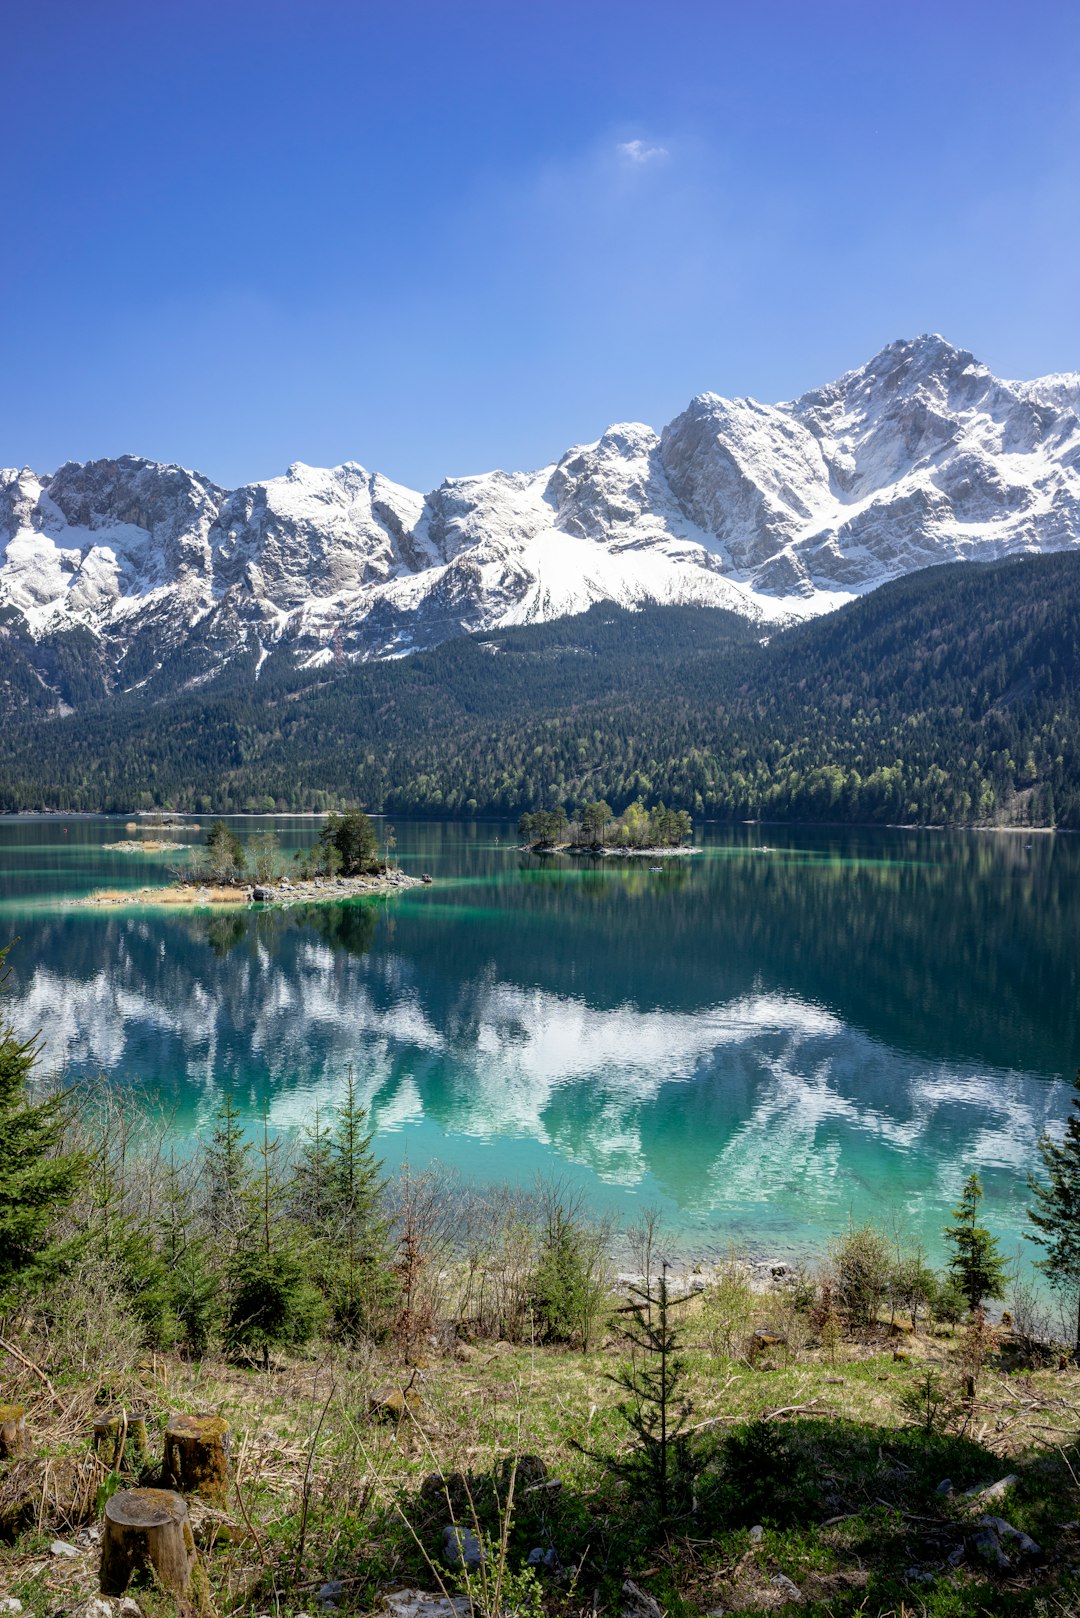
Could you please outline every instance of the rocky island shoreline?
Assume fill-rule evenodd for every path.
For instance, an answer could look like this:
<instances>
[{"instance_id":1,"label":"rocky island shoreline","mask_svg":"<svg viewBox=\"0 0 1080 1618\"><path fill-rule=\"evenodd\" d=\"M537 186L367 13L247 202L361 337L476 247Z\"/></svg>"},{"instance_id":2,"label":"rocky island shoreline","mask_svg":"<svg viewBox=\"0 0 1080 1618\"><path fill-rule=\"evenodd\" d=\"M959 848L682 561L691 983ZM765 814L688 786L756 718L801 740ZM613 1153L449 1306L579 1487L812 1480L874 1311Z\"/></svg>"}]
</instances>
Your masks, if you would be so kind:
<instances>
[{"instance_id":1,"label":"rocky island shoreline","mask_svg":"<svg viewBox=\"0 0 1080 1618\"><path fill-rule=\"evenodd\" d=\"M432 884L431 876L415 877L397 869L380 874L325 878L283 878L268 884L185 883L175 882L165 886L130 889L103 889L69 902L73 908L113 908L127 906L157 906L199 908L214 905L259 905L283 908L299 903L334 903L358 897L389 895L413 888Z\"/></svg>"}]
</instances>

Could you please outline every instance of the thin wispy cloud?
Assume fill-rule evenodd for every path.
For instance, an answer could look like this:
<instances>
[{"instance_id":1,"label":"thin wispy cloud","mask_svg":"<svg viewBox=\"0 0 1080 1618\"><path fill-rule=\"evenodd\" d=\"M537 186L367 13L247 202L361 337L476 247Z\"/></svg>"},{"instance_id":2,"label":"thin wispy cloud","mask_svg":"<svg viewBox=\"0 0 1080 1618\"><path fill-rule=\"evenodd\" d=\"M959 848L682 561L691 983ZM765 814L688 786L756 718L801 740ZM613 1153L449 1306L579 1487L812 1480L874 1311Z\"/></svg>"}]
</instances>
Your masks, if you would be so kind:
<instances>
[{"instance_id":1,"label":"thin wispy cloud","mask_svg":"<svg viewBox=\"0 0 1080 1618\"><path fill-rule=\"evenodd\" d=\"M665 147L658 145L649 145L640 139L634 139L617 144L616 153L628 162L639 165L643 165L664 159L669 155Z\"/></svg>"}]
</instances>

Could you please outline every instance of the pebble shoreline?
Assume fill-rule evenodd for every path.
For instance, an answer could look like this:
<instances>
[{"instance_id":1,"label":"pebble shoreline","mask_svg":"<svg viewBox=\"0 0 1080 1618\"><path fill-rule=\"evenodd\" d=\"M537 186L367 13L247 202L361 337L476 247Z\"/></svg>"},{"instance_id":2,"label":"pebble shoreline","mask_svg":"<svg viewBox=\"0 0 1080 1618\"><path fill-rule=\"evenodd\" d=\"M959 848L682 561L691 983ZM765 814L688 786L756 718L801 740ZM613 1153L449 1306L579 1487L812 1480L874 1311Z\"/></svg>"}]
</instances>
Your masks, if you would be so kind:
<instances>
[{"instance_id":1,"label":"pebble shoreline","mask_svg":"<svg viewBox=\"0 0 1080 1618\"><path fill-rule=\"evenodd\" d=\"M361 896L387 895L430 884L431 878L418 878L397 870L376 876L312 879L283 879L278 883L267 885L172 884L166 887L103 891L70 901L75 908L107 908L162 905L170 908L199 907L210 905L259 905L285 909L297 903L330 903Z\"/></svg>"}]
</instances>

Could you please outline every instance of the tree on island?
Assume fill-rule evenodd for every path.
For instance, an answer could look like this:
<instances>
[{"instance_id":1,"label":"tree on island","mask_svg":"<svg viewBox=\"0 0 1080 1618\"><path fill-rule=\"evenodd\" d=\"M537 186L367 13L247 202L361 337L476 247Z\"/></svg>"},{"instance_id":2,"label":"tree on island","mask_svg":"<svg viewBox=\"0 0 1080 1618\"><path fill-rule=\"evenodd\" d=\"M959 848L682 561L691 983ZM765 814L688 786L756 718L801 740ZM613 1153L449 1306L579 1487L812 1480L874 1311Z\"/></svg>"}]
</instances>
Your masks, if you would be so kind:
<instances>
[{"instance_id":1,"label":"tree on island","mask_svg":"<svg viewBox=\"0 0 1080 1618\"><path fill-rule=\"evenodd\" d=\"M601 800L586 802L572 824L561 807L524 814L519 821L519 834L533 849L546 850L566 844L579 849L634 849L675 848L692 837L692 821L688 812L667 809L662 802L650 810L639 797L617 819L607 803Z\"/></svg>"},{"instance_id":2,"label":"tree on island","mask_svg":"<svg viewBox=\"0 0 1080 1618\"><path fill-rule=\"evenodd\" d=\"M1047 1180L1045 1184L1033 1175L1029 1176L1029 1186L1035 1199L1035 1206L1027 1211L1036 1231L1027 1238L1044 1249L1044 1257L1037 1262L1052 1287L1072 1298L1075 1310L1074 1356L1080 1361L1080 1074L1078 1070L1073 1082L1076 1093L1062 1142L1057 1144L1047 1132L1039 1139L1038 1148Z\"/></svg>"},{"instance_id":3,"label":"tree on island","mask_svg":"<svg viewBox=\"0 0 1080 1618\"><path fill-rule=\"evenodd\" d=\"M944 1239L954 1249L949 1269L971 1310L976 1311L986 1299L1004 1298L1007 1273L1006 1261L1000 1253L997 1239L984 1227L978 1223L978 1209L984 1193L977 1173L972 1172L965 1182L959 1204L953 1211L955 1223L944 1230Z\"/></svg>"},{"instance_id":4,"label":"tree on island","mask_svg":"<svg viewBox=\"0 0 1080 1618\"><path fill-rule=\"evenodd\" d=\"M266 830L256 835L251 841L249 849L252 873L256 884L267 885L275 881L280 875L279 841L274 831Z\"/></svg>"},{"instance_id":5,"label":"tree on island","mask_svg":"<svg viewBox=\"0 0 1080 1618\"><path fill-rule=\"evenodd\" d=\"M235 830L219 819L212 824L207 835L205 848L211 876L214 880L230 882L239 880L244 874L246 859L244 845Z\"/></svg>"},{"instance_id":6,"label":"tree on island","mask_svg":"<svg viewBox=\"0 0 1080 1618\"><path fill-rule=\"evenodd\" d=\"M22 1043L8 1022L0 1024L0 1277L0 1316L14 1311L55 1275L72 1254L74 1243L51 1241L51 1230L58 1215L72 1202L88 1168L81 1155L60 1152L65 1123L62 1097L55 1096L34 1104L29 1097L29 1079L41 1049L35 1039ZM6 985L9 974L6 961L9 946L0 951L0 990Z\"/></svg>"},{"instance_id":7,"label":"tree on island","mask_svg":"<svg viewBox=\"0 0 1080 1618\"><path fill-rule=\"evenodd\" d=\"M583 806L580 816L580 824L583 840L593 847L603 846L607 829L614 817L612 809L606 802L600 800L587 803Z\"/></svg>"},{"instance_id":8,"label":"tree on island","mask_svg":"<svg viewBox=\"0 0 1080 1618\"><path fill-rule=\"evenodd\" d=\"M519 833L530 846L542 849L555 847L565 839L569 824L564 810L561 806L551 810L544 810L523 814L519 821Z\"/></svg>"},{"instance_id":9,"label":"tree on island","mask_svg":"<svg viewBox=\"0 0 1080 1618\"><path fill-rule=\"evenodd\" d=\"M341 814L330 813L319 836L319 848L328 856L331 849L336 851L342 873L348 877L377 869L379 865L377 837L371 821L363 811L356 809Z\"/></svg>"}]
</instances>

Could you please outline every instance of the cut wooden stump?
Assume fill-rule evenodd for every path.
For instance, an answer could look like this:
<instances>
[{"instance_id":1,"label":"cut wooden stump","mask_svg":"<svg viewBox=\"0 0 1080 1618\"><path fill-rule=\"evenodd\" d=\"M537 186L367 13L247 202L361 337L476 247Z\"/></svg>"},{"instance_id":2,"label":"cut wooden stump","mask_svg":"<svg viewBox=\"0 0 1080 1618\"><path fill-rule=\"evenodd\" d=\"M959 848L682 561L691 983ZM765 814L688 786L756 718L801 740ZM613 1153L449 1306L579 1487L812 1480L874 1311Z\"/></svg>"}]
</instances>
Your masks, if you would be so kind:
<instances>
[{"instance_id":1,"label":"cut wooden stump","mask_svg":"<svg viewBox=\"0 0 1080 1618\"><path fill-rule=\"evenodd\" d=\"M148 1441L145 1415L121 1409L103 1414L93 1424L93 1441L95 1453L100 1461L112 1471L124 1470L136 1474L142 1473L148 1462Z\"/></svg>"},{"instance_id":2,"label":"cut wooden stump","mask_svg":"<svg viewBox=\"0 0 1080 1618\"><path fill-rule=\"evenodd\" d=\"M29 1449L29 1436L27 1431L25 1406L16 1404L0 1404L0 1459L9 1459L27 1453Z\"/></svg>"},{"instance_id":3,"label":"cut wooden stump","mask_svg":"<svg viewBox=\"0 0 1080 1618\"><path fill-rule=\"evenodd\" d=\"M223 1506L227 1501L229 1478L229 1424L219 1416L179 1414L172 1417L165 1430L163 1473L165 1479L186 1494L195 1494L215 1505Z\"/></svg>"},{"instance_id":4,"label":"cut wooden stump","mask_svg":"<svg viewBox=\"0 0 1080 1618\"><path fill-rule=\"evenodd\" d=\"M400 1422L405 1418L406 1414L419 1408L423 1401L420 1391L410 1384L408 1387L384 1387L371 1394L369 1398L369 1413L376 1419L389 1422Z\"/></svg>"},{"instance_id":5,"label":"cut wooden stump","mask_svg":"<svg viewBox=\"0 0 1080 1618\"><path fill-rule=\"evenodd\" d=\"M167 1489L139 1488L115 1492L106 1503L99 1584L103 1595L119 1595L124 1593L133 1579L148 1574L173 1594L183 1596L190 1589L196 1554L185 1502L179 1494Z\"/></svg>"}]
</instances>

